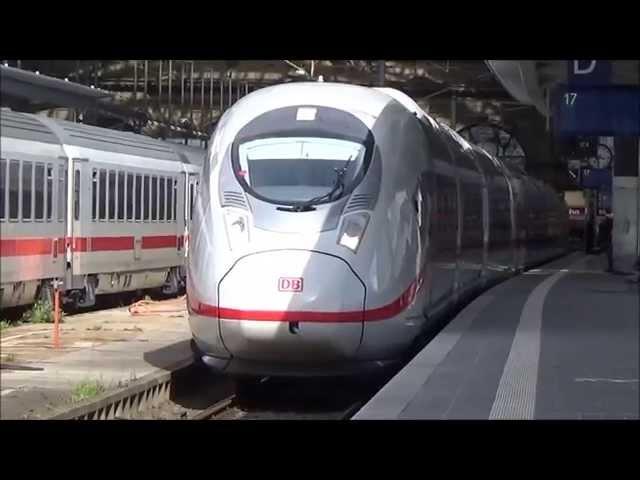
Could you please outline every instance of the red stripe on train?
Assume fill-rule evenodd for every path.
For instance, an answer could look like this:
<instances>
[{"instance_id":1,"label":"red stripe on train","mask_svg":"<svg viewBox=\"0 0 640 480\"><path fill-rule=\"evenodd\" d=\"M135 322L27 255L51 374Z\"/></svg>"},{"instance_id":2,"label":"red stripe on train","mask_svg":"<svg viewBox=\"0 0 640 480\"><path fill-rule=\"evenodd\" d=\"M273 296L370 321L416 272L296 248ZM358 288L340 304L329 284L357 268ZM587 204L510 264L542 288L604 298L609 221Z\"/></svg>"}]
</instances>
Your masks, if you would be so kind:
<instances>
[{"instance_id":1,"label":"red stripe on train","mask_svg":"<svg viewBox=\"0 0 640 480\"><path fill-rule=\"evenodd\" d=\"M120 251L134 249L134 236L105 237L74 237L70 239L58 238L58 254L65 254L65 240L70 243L73 252L81 252ZM47 255L53 254L53 244L54 238L18 238L14 239L0 239L0 257ZM142 236L142 249L177 248L177 240L182 236L170 235L162 235L158 236Z\"/></svg>"},{"instance_id":2,"label":"red stripe on train","mask_svg":"<svg viewBox=\"0 0 640 480\"><path fill-rule=\"evenodd\" d=\"M175 248L177 245L177 236L173 235L164 235L162 236L147 236L143 237L142 242L142 248L145 249L168 248Z\"/></svg>"},{"instance_id":3,"label":"red stripe on train","mask_svg":"<svg viewBox=\"0 0 640 480\"><path fill-rule=\"evenodd\" d=\"M389 304L373 309L361 311L329 312L299 311L279 311L245 310L234 309L222 307L220 308L189 299L189 304L194 313L205 316L215 317L227 320L242 320L265 321L292 322L341 323L353 323L385 320L398 315L412 304L424 283L424 277L420 274L399 297Z\"/></svg>"},{"instance_id":4,"label":"red stripe on train","mask_svg":"<svg viewBox=\"0 0 640 480\"><path fill-rule=\"evenodd\" d=\"M0 239L0 256L4 257L19 256L46 255L52 255L54 238L22 238L18 239ZM61 238L59 243L63 243Z\"/></svg>"},{"instance_id":5,"label":"red stripe on train","mask_svg":"<svg viewBox=\"0 0 640 480\"><path fill-rule=\"evenodd\" d=\"M85 241L76 243L77 247L73 251L80 251L84 252L89 251L93 252L100 251L110 251L133 250L134 246L134 237L126 236L119 237L94 237L79 239Z\"/></svg>"}]
</instances>

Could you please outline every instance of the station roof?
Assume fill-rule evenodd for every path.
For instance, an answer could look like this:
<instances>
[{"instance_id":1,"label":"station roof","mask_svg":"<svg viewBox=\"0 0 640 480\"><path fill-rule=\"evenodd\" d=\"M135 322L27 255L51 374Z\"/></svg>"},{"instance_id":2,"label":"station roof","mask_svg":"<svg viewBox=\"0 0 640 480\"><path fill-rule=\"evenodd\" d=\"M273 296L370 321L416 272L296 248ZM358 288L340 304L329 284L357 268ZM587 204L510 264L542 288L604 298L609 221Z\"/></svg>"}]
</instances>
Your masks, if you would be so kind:
<instances>
[{"instance_id":1,"label":"station roof","mask_svg":"<svg viewBox=\"0 0 640 480\"><path fill-rule=\"evenodd\" d=\"M153 137L182 139L186 137L206 139L225 110L241 97L254 90L278 83L319 80L398 89L414 99L419 106L433 117L457 130L465 126L489 123L501 125L523 144L530 166L563 169L550 146L553 140L545 123L546 109L543 93L547 88L563 81L563 71L566 77L566 61L524 60L495 61L491 60L307 60L303 59L245 60L11 60L11 67L2 67L2 76L15 84L3 89L2 103L23 104L16 110L36 112L54 106L81 109L90 104L108 114L94 121L94 125L115 128L108 118L117 117L123 122L137 123L133 130ZM35 70L53 78L49 80L33 79L30 86L20 85L19 80L27 75L34 77ZM632 66L617 67L622 76L633 70ZM16 73L17 67L31 72ZM16 89L21 90L23 97L16 96ZM70 88L69 83L79 84Z\"/></svg>"},{"instance_id":2,"label":"station roof","mask_svg":"<svg viewBox=\"0 0 640 480\"><path fill-rule=\"evenodd\" d=\"M81 108L95 104L99 100L113 97L109 92L46 75L40 75L39 71L33 72L2 65L0 69L3 103L22 103L25 108L36 111L55 107L61 105L66 105Z\"/></svg>"},{"instance_id":3,"label":"station roof","mask_svg":"<svg viewBox=\"0 0 640 480\"><path fill-rule=\"evenodd\" d=\"M396 88L409 95L434 116L450 119L452 95L457 97L457 123L466 124L490 120L498 123L503 119L501 110L518 104L483 60L384 60L384 82L380 73L380 60L295 60L220 61L216 60L116 60L103 61L85 60L79 61L25 60L20 62L21 68L54 77L50 79L28 80L29 72L3 67L3 76L17 85L6 92L11 97L28 95L33 99L23 110L34 111L56 105L80 107L97 100L107 105L121 105L136 111L142 111L155 120L177 122L187 116L201 131L215 123L229 103L229 82L234 99L248 91L277 83L320 79L329 82L339 82ZM202 107L206 114L193 120L193 110L199 112ZM69 87L71 82L79 84Z\"/></svg>"}]
</instances>

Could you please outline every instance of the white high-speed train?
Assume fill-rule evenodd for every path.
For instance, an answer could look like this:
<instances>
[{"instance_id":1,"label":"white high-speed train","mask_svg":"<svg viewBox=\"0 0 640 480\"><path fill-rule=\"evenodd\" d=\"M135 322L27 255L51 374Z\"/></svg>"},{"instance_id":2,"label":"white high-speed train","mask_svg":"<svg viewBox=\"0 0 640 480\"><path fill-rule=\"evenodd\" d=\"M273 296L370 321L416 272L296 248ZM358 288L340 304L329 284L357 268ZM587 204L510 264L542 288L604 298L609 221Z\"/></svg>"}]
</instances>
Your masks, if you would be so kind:
<instances>
[{"instance_id":1,"label":"white high-speed train","mask_svg":"<svg viewBox=\"0 0 640 480\"><path fill-rule=\"evenodd\" d=\"M205 151L156 140L148 137L1 109L0 166L0 308L25 305L39 298L50 301L54 280L62 281L63 300L81 306L92 306L97 295L162 287L166 293L176 292L185 276L185 254L191 208Z\"/></svg>"},{"instance_id":2,"label":"white high-speed train","mask_svg":"<svg viewBox=\"0 0 640 480\"><path fill-rule=\"evenodd\" d=\"M326 83L293 83L265 88L247 95L225 113L212 138L195 206L187 268L187 296L195 355L212 368L234 376L304 376L345 375L377 370L398 360L433 320L491 282L560 254L566 249L567 211L564 202L551 188L521 172L514 171L425 114L409 97L395 90Z\"/></svg>"}]
</instances>

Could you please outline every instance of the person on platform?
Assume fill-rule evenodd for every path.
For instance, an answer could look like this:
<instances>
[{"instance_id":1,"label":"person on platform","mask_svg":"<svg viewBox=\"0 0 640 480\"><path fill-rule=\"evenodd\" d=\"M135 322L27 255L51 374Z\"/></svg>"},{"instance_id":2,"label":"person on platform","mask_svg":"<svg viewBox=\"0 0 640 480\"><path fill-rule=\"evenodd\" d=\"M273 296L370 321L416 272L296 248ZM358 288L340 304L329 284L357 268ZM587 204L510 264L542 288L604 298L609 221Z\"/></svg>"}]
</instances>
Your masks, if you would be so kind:
<instances>
[{"instance_id":1,"label":"person on platform","mask_svg":"<svg viewBox=\"0 0 640 480\"><path fill-rule=\"evenodd\" d=\"M607 210L604 220L600 223L598 234L598 244L602 253L606 248L608 267L608 271L613 271L612 246L612 238L613 220L611 212Z\"/></svg>"},{"instance_id":2,"label":"person on platform","mask_svg":"<svg viewBox=\"0 0 640 480\"><path fill-rule=\"evenodd\" d=\"M595 220L590 208L589 207L586 217L584 225L584 246L586 254L591 254L594 244L594 240Z\"/></svg>"}]
</instances>

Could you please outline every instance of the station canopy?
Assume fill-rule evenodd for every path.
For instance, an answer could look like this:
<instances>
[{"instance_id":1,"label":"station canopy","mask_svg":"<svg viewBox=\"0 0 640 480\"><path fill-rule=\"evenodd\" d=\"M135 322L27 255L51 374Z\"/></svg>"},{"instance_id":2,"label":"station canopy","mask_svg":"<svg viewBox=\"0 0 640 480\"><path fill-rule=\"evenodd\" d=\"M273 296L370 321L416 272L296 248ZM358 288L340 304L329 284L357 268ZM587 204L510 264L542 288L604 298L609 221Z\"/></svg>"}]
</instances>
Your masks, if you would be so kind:
<instances>
[{"instance_id":1,"label":"station canopy","mask_svg":"<svg viewBox=\"0 0 640 480\"><path fill-rule=\"evenodd\" d=\"M241 97L256 89L283 82L310 81L340 82L371 86L382 86L399 89L414 99L426 112L455 128L484 122L503 123L507 113L516 109L536 110L515 99L504 87L487 62L482 60L299 60L172 60L5 60L2 75L12 80L11 92L3 87L3 105L22 111L59 110L58 116L70 116L69 110L91 110L89 103L100 107L101 115L92 123L118 128L110 118L116 117L125 123L142 122L147 134L171 134L175 132L210 133L223 112Z\"/></svg>"}]
</instances>

